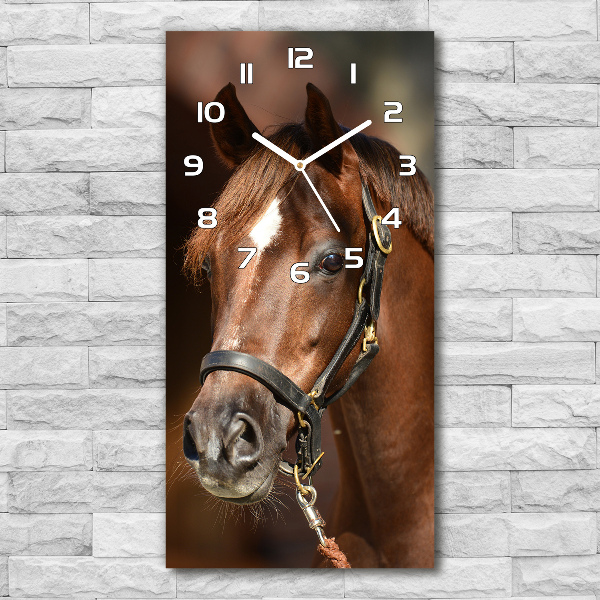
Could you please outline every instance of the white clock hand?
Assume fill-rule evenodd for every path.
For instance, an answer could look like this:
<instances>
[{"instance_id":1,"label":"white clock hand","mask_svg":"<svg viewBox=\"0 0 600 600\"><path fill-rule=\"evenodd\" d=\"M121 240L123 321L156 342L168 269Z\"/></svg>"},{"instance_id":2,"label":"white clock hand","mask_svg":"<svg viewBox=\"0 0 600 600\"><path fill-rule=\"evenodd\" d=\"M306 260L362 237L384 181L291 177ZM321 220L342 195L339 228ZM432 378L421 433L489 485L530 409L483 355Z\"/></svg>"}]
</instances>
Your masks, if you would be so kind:
<instances>
[{"instance_id":1,"label":"white clock hand","mask_svg":"<svg viewBox=\"0 0 600 600\"><path fill-rule=\"evenodd\" d=\"M336 140L332 142L317 152L310 156L306 159L302 161L304 167L324 154L333 148L342 143L360 131L372 124L372 120L368 120L351 130Z\"/></svg>"},{"instance_id":2,"label":"white clock hand","mask_svg":"<svg viewBox=\"0 0 600 600\"><path fill-rule=\"evenodd\" d=\"M310 186L316 195L318 199L334 226L337 232L341 232L335 221L333 217L320 196L312 182L304 169L300 169L308 182Z\"/></svg>"},{"instance_id":3,"label":"white clock hand","mask_svg":"<svg viewBox=\"0 0 600 600\"><path fill-rule=\"evenodd\" d=\"M296 166L298 161L293 157L256 132L255 131L252 135L253 138L274 152L287 161Z\"/></svg>"}]
</instances>

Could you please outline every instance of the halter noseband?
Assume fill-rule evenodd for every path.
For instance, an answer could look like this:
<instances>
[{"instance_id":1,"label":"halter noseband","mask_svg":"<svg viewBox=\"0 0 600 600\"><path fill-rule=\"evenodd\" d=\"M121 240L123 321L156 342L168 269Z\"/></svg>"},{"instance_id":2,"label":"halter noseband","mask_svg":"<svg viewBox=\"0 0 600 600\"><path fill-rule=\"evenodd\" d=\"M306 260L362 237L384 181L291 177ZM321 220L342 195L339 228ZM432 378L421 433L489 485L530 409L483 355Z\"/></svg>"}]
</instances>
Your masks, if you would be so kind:
<instances>
[{"instance_id":1,"label":"halter noseband","mask_svg":"<svg viewBox=\"0 0 600 600\"><path fill-rule=\"evenodd\" d=\"M277 401L298 414L299 426L296 442L297 462L293 464L281 460L279 470L288 475L305 477L321 467L321 419L326 408L344 394L365 370L379 351L374 325L378 319L385 261L392 248L391 232L377 214L368 187L362 182L362 205L372 228L368 236L368 247L364 270L360 283L351 325L330 362L317 379L311 391L307 394L279 370L259 358L241 352L226 350L213 351L203 357L200 372L201 385L210 373L217 370L234 371L251 377L271 391ZM328 387L364 332L364 337L361 351L346 382L341 389L326 398Z\"/></svg>"}]
</instances>

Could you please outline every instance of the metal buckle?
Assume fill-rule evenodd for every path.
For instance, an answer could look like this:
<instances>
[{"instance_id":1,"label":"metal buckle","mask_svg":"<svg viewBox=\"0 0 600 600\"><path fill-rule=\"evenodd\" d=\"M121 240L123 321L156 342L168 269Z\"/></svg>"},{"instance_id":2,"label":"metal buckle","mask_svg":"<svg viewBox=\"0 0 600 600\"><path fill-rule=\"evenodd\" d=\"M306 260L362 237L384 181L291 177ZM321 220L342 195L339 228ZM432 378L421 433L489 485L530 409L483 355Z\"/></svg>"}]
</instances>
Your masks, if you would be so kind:
<instances>
[{"instance_id":1,"label":"metal buckle","mask_svg":"<svg viewBox=\"0 0 600 600\"><path fill-rule=\"evenodd\" d=\"M367 344L375 343L379 342L376 336L376 327L375 322L371 320L371 322L365 327L362 348L363 352L367 352Z\"/></svg>"},{"instance_id":2,"label":"metal buckle","mask_svg":"<svg viewBox=\"0 0 600 600\"><path fill-rule=\"evenodd\" d=\"M390 240L390 244L389 248L385 248L380 237L378 229L377 224L382 222L382 216L376 215L372 221L372 228L375 239L380 251L387 255L391 253L392 249L392 243Z\"/></svg>"}]
</instances>

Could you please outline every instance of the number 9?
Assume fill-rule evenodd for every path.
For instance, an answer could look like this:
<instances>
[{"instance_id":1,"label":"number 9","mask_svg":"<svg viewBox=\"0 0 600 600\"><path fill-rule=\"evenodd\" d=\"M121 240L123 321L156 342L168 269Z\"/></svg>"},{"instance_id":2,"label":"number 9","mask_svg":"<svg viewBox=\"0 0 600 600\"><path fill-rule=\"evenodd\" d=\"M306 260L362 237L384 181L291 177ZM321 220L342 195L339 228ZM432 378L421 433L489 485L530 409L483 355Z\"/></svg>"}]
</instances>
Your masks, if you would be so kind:
<instances>
[{"instance_id":1,"label":"number 9","mask_svg":"<svg viewBox=\"0 0 600 600\"><path fill-rule=\"evenodd\" d=\"M203 169L203 162L200 156L194 155L189 155L184 158L184 165L189 168L194 168L197 170L194 172L185 171L185 176L195 176L201 173Z\"/></svg>"}]
</instances>

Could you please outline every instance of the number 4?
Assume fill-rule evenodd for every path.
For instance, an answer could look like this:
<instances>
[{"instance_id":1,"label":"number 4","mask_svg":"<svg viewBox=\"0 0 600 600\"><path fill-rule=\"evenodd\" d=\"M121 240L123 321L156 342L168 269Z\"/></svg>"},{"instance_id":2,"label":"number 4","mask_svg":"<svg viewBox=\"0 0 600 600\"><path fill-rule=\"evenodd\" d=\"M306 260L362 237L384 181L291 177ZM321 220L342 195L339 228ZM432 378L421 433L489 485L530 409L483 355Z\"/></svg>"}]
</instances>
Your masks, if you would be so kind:
<instances>
[{"instance_id":1,"label":"number 4","mask_svg":"<svg viewBox=\"0 0 600 600\"><path fill-rule=\"evenodd\" d=\"M383 219L380 223L387 225L392 225L396 228L399 228L402 222L399 218L399 207L394 207Z\"/></svg>"}]
</instances>

